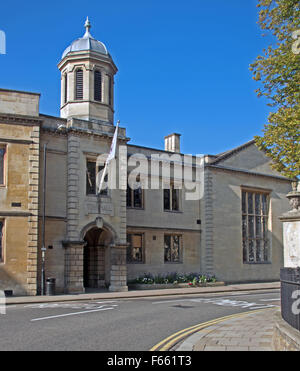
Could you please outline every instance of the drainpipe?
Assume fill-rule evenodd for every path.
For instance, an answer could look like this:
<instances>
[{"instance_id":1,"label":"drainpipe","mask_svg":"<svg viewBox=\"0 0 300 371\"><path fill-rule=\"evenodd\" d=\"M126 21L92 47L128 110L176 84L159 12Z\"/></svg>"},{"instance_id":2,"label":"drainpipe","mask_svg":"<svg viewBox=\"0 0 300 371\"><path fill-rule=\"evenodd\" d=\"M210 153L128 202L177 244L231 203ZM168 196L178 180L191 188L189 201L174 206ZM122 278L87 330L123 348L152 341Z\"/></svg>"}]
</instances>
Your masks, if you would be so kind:
<instances>
[{"instance_id":1,"label":"drainpipe","mask_svg":"<svg viewBox=\"0 0 300 371\"><path fill-rule=\"evenodd\" d=\"M44 159L43 168L43 201L42 222L42 245L41 252L42 256L41 269L41 295L45 295L45 253L46 249L45 244L45 219L46 199L46 164L47 166L46 159L46 155L47 143L45 143L44 146L43 161Z\"/></svg>"}]
</instances>

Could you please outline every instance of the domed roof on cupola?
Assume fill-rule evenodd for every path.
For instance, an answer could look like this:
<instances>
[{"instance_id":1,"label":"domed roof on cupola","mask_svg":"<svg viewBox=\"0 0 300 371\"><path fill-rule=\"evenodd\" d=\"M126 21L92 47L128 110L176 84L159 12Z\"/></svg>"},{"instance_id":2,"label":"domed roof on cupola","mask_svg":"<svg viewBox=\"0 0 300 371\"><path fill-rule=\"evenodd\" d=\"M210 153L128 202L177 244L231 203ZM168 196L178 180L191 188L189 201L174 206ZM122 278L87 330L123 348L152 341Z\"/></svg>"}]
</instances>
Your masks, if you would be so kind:
<instances>
[{"instance_id":1,"label":"domed roof on cupola","mask_svg":"<svg viewBox=\"0 0 300 371\"><path fill-rule=\"evenodd\" d=\"M102 54L107 55L109 55L106 46L101 42L92 37L90 33L91 24L90 23L88 17L87 18L84 26L86 29L86 31L83 37L76 40L71 43L71 45L66 48L62 55L62 59L69 53L83 51L91 51Z\"/></svg>"}]
</instances>

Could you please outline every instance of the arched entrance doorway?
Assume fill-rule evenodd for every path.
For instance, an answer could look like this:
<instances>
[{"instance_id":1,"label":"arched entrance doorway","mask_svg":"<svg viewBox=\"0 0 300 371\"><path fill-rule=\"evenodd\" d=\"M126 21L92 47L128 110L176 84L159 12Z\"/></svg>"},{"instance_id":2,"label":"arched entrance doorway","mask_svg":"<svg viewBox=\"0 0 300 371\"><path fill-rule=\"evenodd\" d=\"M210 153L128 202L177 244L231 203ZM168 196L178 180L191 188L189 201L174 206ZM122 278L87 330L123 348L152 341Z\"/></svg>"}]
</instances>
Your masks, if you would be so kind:
<instances>
[{"instance_id":1,"label":"arched entrance doorway","mask_svg":"<svg viewBox=\"0 0 300 371\"><path fill-rule=\"evenodd\" d=\"M111 242L112 238L111 234L107 230L97 227L93 227L87 231L84 237L85 244L84 247L83 259L84 263L83 270L83 282L85 288L102 288L107 286L109 282L109 265L108 253L109 255L108 247Z\"/></svg>"}]
</instances>

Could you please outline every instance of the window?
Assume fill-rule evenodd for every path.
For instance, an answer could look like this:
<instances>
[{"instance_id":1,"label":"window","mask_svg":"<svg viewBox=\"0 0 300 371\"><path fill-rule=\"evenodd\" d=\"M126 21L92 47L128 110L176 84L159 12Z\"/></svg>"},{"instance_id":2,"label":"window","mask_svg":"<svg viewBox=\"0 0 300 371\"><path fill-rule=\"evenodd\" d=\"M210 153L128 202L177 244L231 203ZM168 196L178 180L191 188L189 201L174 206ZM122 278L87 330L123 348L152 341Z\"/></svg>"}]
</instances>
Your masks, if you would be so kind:
<instances>
[{"instance_id":1,"label":"window","mask_svg":"<svg viewBox=\"0 0 300 371\"><path fill-rule=\"evenodd\" d=\"M96 163L97 162L88 160L87 162L86 175L86 194L89 195L93 195L97 194L97 172L101 173L103 171L104 167L103 165L99 166L98 165L98 169L96 169ZM108 189L106 188L102 189L100 194L103 195L108 195ZM108 179L108 173L104 178L104 180L107 185ZM100 180L102 178L99 178L99 182Z\"/></svg>"},{"instance_id":2,"label":"window","mask_svg":"<svg viewBox=\"0 0 300 371\"><path fill-rule=\"evenodd\" d=\"M64 103L68 102L67 101L68 84L68 81L67 72L64 76Z\"/></svg>"},{"instance_id":3,"label":"window","mask_svg":"<svg viewBox=\"0 0 300 371\"><path fill-rule=\"evenodd\" d=\"M164 189L164 210L167 211L179 211L179 196L180 194L179 189L175 189L173 184L172 183L169 189Z\"/></svg>"},{"instance_id":4,"label":"window","mask_svg":"<svg viewBox=\"0 0 300 371\"><path fill-rule=\"evenodd\" d=\"M0 262L3 262L3 232L4 222L2 221L0 221Z\"/></svg>"},{"instance_id":5,"label":"window","mask_svg":"<svg viewBox=\"0 0 300 371\"><path fill-rule=\"evenodd\" d=\"M126 191L127 200L127 207L130 208L143 208L143 191L141 185L140 185L135 189L131 189L128 183L127 188L127 193Z\"/></svg>"},{"instance_id":6,"label":"window","mask_svg":"<svg viewBox=\"0 0 300 371\"><path fill-rule=\"evenodd\" d=\"M97 70L94 73L94 100L102 102L102 79L101 72Z\"/></svg>"},{"instance_id":7,"label":"window","mask_svg":"<svg viewBox=\"0 0 300 371\"><path fill-rule=\"evenodd\" d=\"M180 263L181 261L181 257L182 253L181 248L181 236L177 235L165 235L164 238L164 259L165 263Z\"/></svg>"},{"instance_id":8,"label":"window","mask_svg":"<svg viewBox=\"0 0 300 371\"><path fill-rule=\"evenodd\" d=\"M81 69L77 69L75 75L76 73L76 82L75 95L75 99L78 100L82 100L83 98L83 70Z\"/></svg>"},{"instance_id":9,"label":"window","mask_svg":"<svg viewBox=\"0 0 300 371\"><path fill-rule=\"evenodd\" d=\"M112 103L112 92L113 88L112 81L113 81L111 76L109 74L108 77L108 90L109 88L108 95L109 104L111 107Z\"/></svg>"},{"instance_id":10,"label":"window","mask_svg":"<svg viewBox=\"0 0 300 371\"><path fill-rule=\"evenodd\" d=\"M127 244L128 242L127 251L127 263L142 263L144 262L143 245L143 234L137 234L129 233L131 234L127 234Z\"/></svg>"},{"instance_id":11,"label":"window","mask_svg":"<svg viewBox=\"0 0 300 371\"><path fill-rule=\"evenodd\" d=\"M4 185L5 181L5 156L6 148L4 147L0 147L0 185Z\"/></svg>"},{"instance_id":12,"label":"window","mask_svg":"<svg viewBox=\"0 0 300 371\"><path fill-rule=\"evenodd\" d=\"M269 262L270 258L270 243L268 233L268 209L269 197L267 193L246 190L242 190L242 228L243 250L243 263L258 263Z\"/></svg>"}]
</instances>

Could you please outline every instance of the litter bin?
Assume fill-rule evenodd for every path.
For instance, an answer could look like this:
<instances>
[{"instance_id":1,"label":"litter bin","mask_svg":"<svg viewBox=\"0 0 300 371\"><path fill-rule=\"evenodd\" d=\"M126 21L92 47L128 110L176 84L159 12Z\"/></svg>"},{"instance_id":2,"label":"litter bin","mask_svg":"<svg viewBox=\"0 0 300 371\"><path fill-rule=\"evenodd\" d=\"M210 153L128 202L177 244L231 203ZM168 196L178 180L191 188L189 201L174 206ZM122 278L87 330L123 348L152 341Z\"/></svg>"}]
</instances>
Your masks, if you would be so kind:
<instances>
[{"instance_id":1,"label":"litter bin","mask_svg":"<svg viewBox=\"0 0 300 371\"><path fill-rule=\"evenodd\" d=\"M56 279L54 278L47 278L46 281L46 295L48 296L55 295L55 285Z\"/></svg>"}]
</instances>

